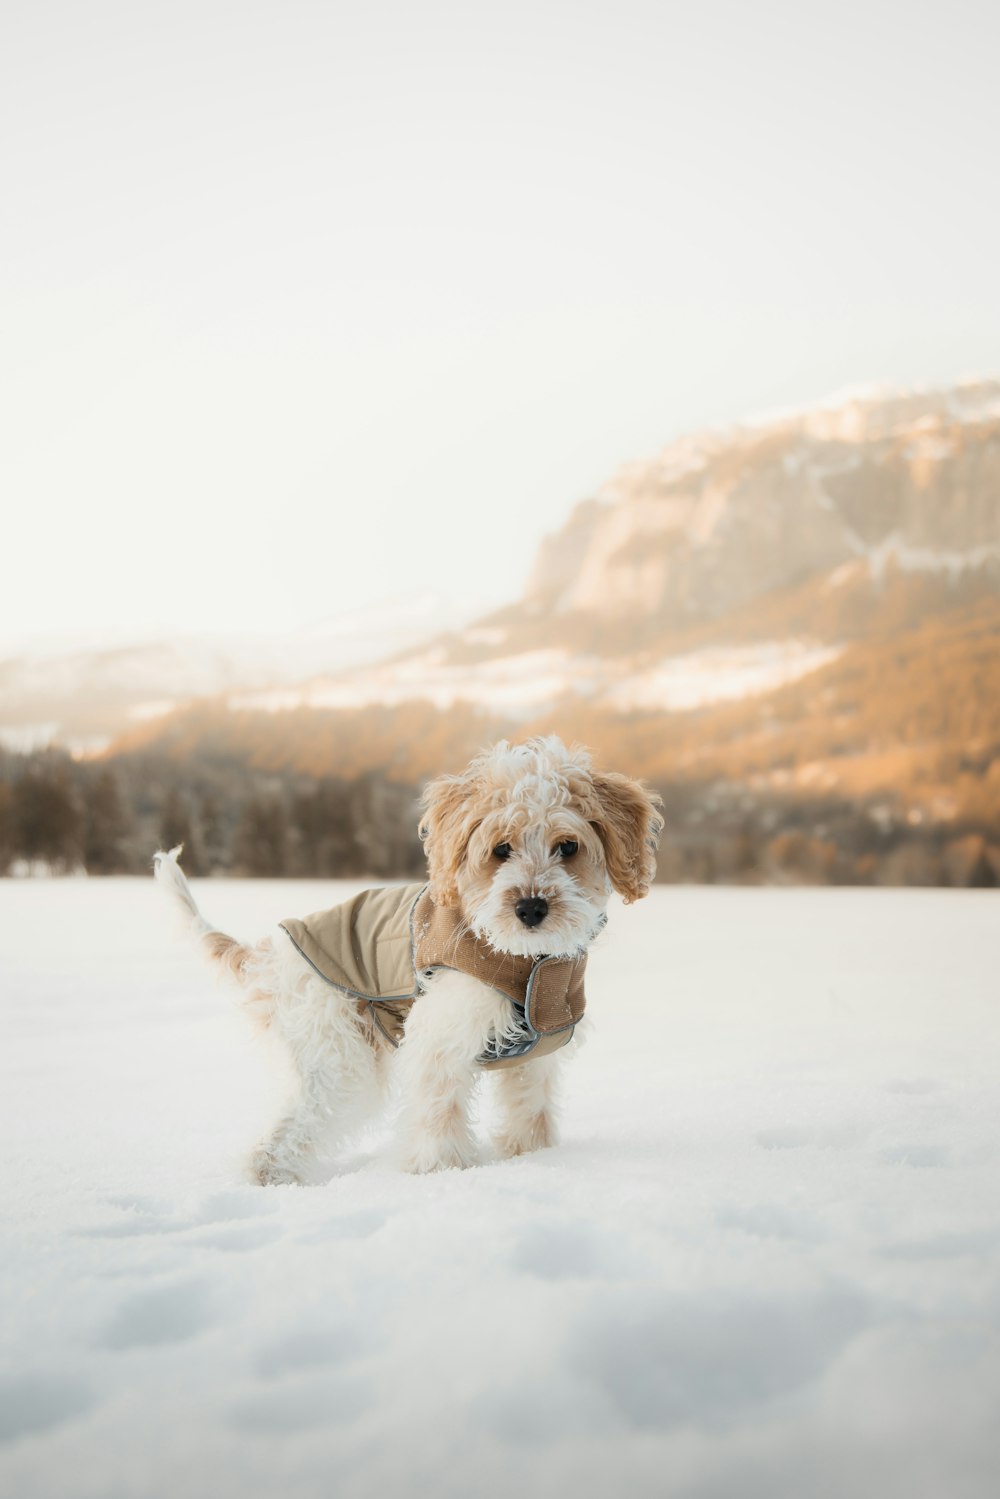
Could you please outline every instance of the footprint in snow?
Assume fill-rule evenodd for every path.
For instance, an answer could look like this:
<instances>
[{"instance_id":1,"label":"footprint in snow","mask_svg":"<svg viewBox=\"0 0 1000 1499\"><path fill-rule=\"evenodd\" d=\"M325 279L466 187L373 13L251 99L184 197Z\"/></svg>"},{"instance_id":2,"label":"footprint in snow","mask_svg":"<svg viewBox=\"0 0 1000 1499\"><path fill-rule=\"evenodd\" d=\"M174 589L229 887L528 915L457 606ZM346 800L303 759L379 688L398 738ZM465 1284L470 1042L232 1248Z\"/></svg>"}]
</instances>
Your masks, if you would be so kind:
<instances>
[{"instance_id":1,"label":"footprint in snow","mask_svg":"<svg viewBox=\"0 0 1000 1499\"><path fill-rule=\"evenodd\" d=\"M261 1435L269 1440L285 1435L292 1436L304 1430L326 1427L335 1428L348 1425L360 1417L375 1404L375 1393L369 1380L352 1375L333 1373L305 1380L296 1380L288 1387L270 1388L265 1392L246 1397L232 1406L228 1418L229 1425L248 1435Z\"/></svg>"},{"instance_id":2,"label":"footprint in snow","mask_svg":"<svg viewBox=\"0 0 1000 1499\"><path fill-rule=\"evenodd\" d=\"M74 1379L54 1376L25 1376L0 1377L0 1441L5 1443L30 1434L51 1430L89 1411L95 1402L88 1387Z\"/></svg>"},{"instance_id":3,"label":"footprint in snow","mask_svg":"<svg viewBox=\"0 0 1000 1499\"><path fill-rule=\"evenodd\" d=\"M337 1216L317 1225L297 1236L297 1241L304 1244L325 1243L329 1241L367 1238L383 1226L387 1220L386 1211L379 1209L368 1209Z\"/></svg>"},{"instance_id":4,"label":"footprint in snow","mask_svg":"<svg viewBox=\"0 0 1000 1499\"><path fill-rule=\"evenodd\" d=\"M234 1222L270 1216L277 1212L279 1206L272 1196L258 1190L228 1190L213 1195L205 1199L194 1212L193 1223L208 1225Z\"/></svg>"},{"instance_id":5,"label":"footprint in snow","mask_svg":"<svg viewBox=\"0 0 1000 1499\"><path fill-rule=\"evenodd\" d=\"M346 1322L339 1325L300 1328L262 1348L256 1362L257 1373L262 1379L271 1380L309 1370L315 1370L352 1361L371 1349L370 1335L365 1342L356 1325Z\"/></svg>"},{"instance_id":6,"label":"footprint in snow","mask_svg":"<svg viewBox=\"0 0 1000 1499\"><path fill-rule=\"evenodd\" d=\"M112 1239L171 1234L182 1231L190 1226L190 1220L176 1217L173 1204L158 1199L129 1195L119 1195L106 1199L107 1205L126 1215L108 1223L74 1231L77 1238Z\"/></svg>"},{"instance_id":7,"label":"footprint in snow","mask_svg":"<svg viewBox=\"0 0 1000 1499\"><path fill-rule=\"evenodd\" d=\"M174 1205L157 1199L127 1196L108 1198L108 1204L129 1215L110 1223L77 1231L77 1237L103 1239L127 1238L181 1233L198 1226L211 1227L269 1216L277 1211L277 1204L260 1192L232 1190L213 1194L183 1216L178 1216ZM260 1243L270 1241L267 1236L234 1235L229 1242L217 1242L213 1247L238 1249L256 1247ZM212 1243L207 1239L200 1242Z\"/></svg>"},{"instance_id":8,"label":"footprint in snow","mask_svg":"<svg viewBox=\"0 0 1000 1499\"><path fill-rule=\"evenodd\" d=\"M759 1131L756 1137L758 1144L766 1150L780 1150L800 1148L811 1143L811 1136L808 1130L794 1127L778 1127L770 1129Z\"/></svg>"},{"instance_id":9,"label":"footprint in snow","mask_svg":"<svg viewBox=\"0 0 1000 1499\"><path fill-rule=\"evenodd\" d=\"M1000 1243L1000 1234L992 1227L968 1232L944 1232L922 1238L893 1241L878 1248L877 1253L883 1258L908 1261L939 1260L949 1260L957 1258L981 1258L995 1255Z\"/></svg>"},{"instance_id":10,"label":"footprint in snow","mask_svg":"<svg viewBox=\"0 0 1000 1499\"><path fill-rule=\"evenodd\" d=\"M783 1150L803 1148L809 1146L825 1149L845 1149L863 1143L869 1132L866 1128L851 1124L846 1125L810 1127L796 1126L780 1126L759 1131L756 1136L757 1143L766 1150Z\"/></svg>"},{"instance_id":11,"label":"footprint in snow","mask_svg":"<svg viewBox=\"0 0 1000 1499\"><path fill-rule=\"evenodd\" d=\"M947 1147L931 1144L901 1143L880 1151L880 1160L887 1165L901 1165L916 1169L935 1169L949 1166L952 1160L950 1151Z\"/></svg>"},{"instance_id":12,"label":"footprint in snow","mask_svg":"<svg viewBox=\"0 0 1000 1499\"><path fill-rule=\"evenodd\" d=\"M79 1238L108 1240L167 1235L181 1232L191 1226L189 1222L146 1218L129 1220L76 1230L74 1235Z\"/></svg>"},{"instance_id":13,"label":"footprint in snow","mask_svg":"<svg viewBox=\"0 0 1000 1499\"><path fill-rule=\"evenodd\" d=\"M182 1241L187 1248L208 1248L226 1252L242 1253L266 1246L282 1238L284 1233L279 1226L265 1223L235 1224L198 1232Z\"/></svg>"},{"instance_id":14,"label":"footprint in snow","mask_svg":"<svg viewBox=\"0 0 1000 1499\"><path fill-rule=\"evenodd\" d=\"M683 1428L724 1429L744 1422L752 1413L815 1382L872 1319L866 1301L851 1289L834 1287L816 1291L730 1297L710 1287L697 1294L660 1294L617 1288L593 1304L593 1309L572 1331L566 1350L567 1365L580 1380L591 1382L634 1428L660 1432Z\"/></svg>"},{"instance_id":15,"label":"footprint in snow","mask_svg":"<svg viewBox=\"0 0 1000 1499\"><path fill-rule=\"evenodd\" d=\"M159 1217L168 1215L172 1209L172 1205L161 1199L152 1198L139 1195L126 1194L112 1196L106 1199L108 1206L148 1216Z\"/></svg>"},{"instance_id":16,"label":"footprint in snow","mask_svg":"<svg viewBox=\"0 0 1000 1499\"><path fill-rule=\"evenodd\" d=\"M822 1222L812 1214L799 1208L776 1204L763 1204L744 1206L734 1205L720 1208L716 1214L716 1222L721 1228L737 1230L756 1238L784 1240L803 1243L817 1243L829 1237Z\"/></svg>"},{"instance_id":17,"label":"footprint in snow","mask_svg":"<svg viewBox=\"0 0 1000 1499\"><path fill-rule=\"evenodd\" d=\"M196 1336L212 1325L215 1319L211 1298L207 1287L202 1282L186 1281L139 1293L127 1299L108 1324L100 1341L102 1346L115 1350L164 1345L186 1341Z\"/></svg>"},{"instance_id":18,"label":"footprint in snow","mask_svg":"<svg viewBox=\"0 0 1000 1499\"><path fill-rule=\"evenodd\" d=\"M928 1077L923 1076L914 1078L895 1078L885 1084L886 1091L894 1094L908 1096L924 1096L940 1090L940 1084Z\"/></svg>"},{"instance_id":19,"label":"footprint in snow","mask_svg":"<svg viewBox=\"0 0 1000 1499\"><path fill-rule=\"evenodd\" d=\"M514 1269L551 1281L585 1278L617 1279L630 1277L642 1269L631 1246L616 1237L612 1239L595 1230L586 1222L543 1219L525 1226L517 1238L509 1262Z\"/></svg>"}]
</instances>

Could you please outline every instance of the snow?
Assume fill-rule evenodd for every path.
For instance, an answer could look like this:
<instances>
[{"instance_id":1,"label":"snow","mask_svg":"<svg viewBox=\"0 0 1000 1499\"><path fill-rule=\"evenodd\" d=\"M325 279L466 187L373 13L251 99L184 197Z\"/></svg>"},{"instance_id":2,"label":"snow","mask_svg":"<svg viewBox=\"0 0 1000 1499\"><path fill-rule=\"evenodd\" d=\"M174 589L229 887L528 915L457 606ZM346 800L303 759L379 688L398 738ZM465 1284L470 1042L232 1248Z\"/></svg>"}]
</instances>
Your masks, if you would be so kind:
<instances>
[{"instance_id":1,"label":"snow","mask_svg":"<svg viewBox=\"0 0 1000 1499\"><path fill-rule=\"evenodd\" d=\"M934 463L942 461L957 451L956 439L950 434L942 432L932 416L913 425L916 436L913 441L904 447L903 456L910 462L925 462Z\"/></svg>"},{"instance_id":2,"label":"snow","mask_svg":"<svg viewBox=\"0 0 1000 1499\"><path fill-rule=\"evenodd\" d=\"M449 663L440 650L339 680L317 682L303 688L242 694L228 699L230 709L279 712L294 708L351 708L374 703L431 702L443 710L460 701L524 717L569 695L591 699L610 711L681 711L772 691L830 663L842 648L792 639L710 649L665 658L654 666L630 674L620 660L571 655L567 650L553 648L463 664Z\"/></svg>"},{"instance_id":3,"label":"snow","mask_svg":"<svg viewBox=\"0 0 1000 1499\"><path fill-rule=\"evenodd\" d=\"M745 647L713 648L665 659L659 666L625 679L602 699L602 705L620 712L657 710L682 711L773 691L825 666L840 654L841 647L826 647L795 640L763 642Z\"/></svg>"},{"instance_id":4,"label":"snow","mask_svg":"<svg viewBox=\"0 0 1000 1499\"><path fill-rule=\"evenodd\" d=\"M106 640L97 632L85 632L83 640L68 641L66 637L27 636L19 644L22 655L2 662L3 701L0 705L0 744L25 751L58 741L80 755L102 750L127 719L140 722L161 716L198 697L240 692L265 694L270 690L274 703L300 704L300 683L321 673L344 672L381 660L464 623L476 608L465 601L419 592L268 635L209 634L160 640ZM102 719L103 734L79 733L80 720L89 725L97 714ZM48 721L54 702L62 718Z\"/></svg>"},{"instance_id":5,"label":"snow","mask_svg":"<svg viewBox=\"0 0 1000 1499\"><path fill-rule=\"evenodd\" d=\"M128 710L127 716L131 721L144 722L169 715L178 705L175 699L161 699L135 705Z\"/></svg>"},{"instance_id":6,"label":"snow","mask_svg":"<svg viewBox=\"0 0 1000 1499\"><path fill-rule=\"evenodd\" d=\"M871 578L881 580L890 561L903 572L947 573L953 582L965 571L985 567L1000 560L1000 545L983 545L958 551L907 546L896 534L892 534L874 547L868 549L868 566Z\"/></svg>"},{"instance_id":7,"label":"snow","mask_svg":"<svg viewBox=\"0 0 1000 1499\"><path fill-rule=\"evenodd\" d=\"M735 429L755 433L795 426L819 441L853 443L866 441L869 416L880 407L890 407L894 403L902 407L915 400L925 398L938 402L952 419L969 424L994 420L1000 415L1000 385L993 379L971 376L944 388L920 384L902 385L891 382L870 382L847 386L818 402L778 407L751 415L736 424ZM894 430L904 430L913 423L903 413Z\"/></svg>"},{"instance_id":8,"label":"snow","mask_svg":"<svg viewBox=\"0 0 1000 1499\"><path fill-rule=\"evenodd\" d=\"M374 704L394 706L411 701L426 701L443 710L461 701L524 716L572 689L583 674L584 685L589 685L590 659L572 657L563 649L543 649L462 665L448 664L441 648L343 678L311 683L301 689L243 694L228 701L233 709L276 712L303 707L314 709L352 709Z\"/></svg>"},{"instance_id":9,"label":"snow","mask_svg":"<svg viewBox=\"0 0 1000 1499\"><path fill-rule=\"evenodd\" d=\"M46 722L0 726L0 747L19 754L29 754L50 744L58 731L58 724L52 721Z\"/></svg>"},{"instance_id":10,"label":"snow","mask_svg":"<svg viewBox=\"0 0 1000 1499\"><path fill-rule=\"evenodd\" d=\"M482 645L490 647L495 647L503 644L507 637L507 631L499 627L479 626L465 629L462 633L462 640L468 645Z\"/></svg>"},{"instance_id":11,"label":"snow","mask_svg":"<svg viewBox=\"0 0 1000 1499\"><path fill-rule=\"evenodd\" d=\"M863 555L857 560L845 563L829 574L824 585L825 589L832 590L866 574L877 583L883 579L890 564L903 573L946 574L953 584L966 572L989 567L1000 561L1000 545L987 544L958 551L914 547L907 544L894 532L875 545L867 546L852 532L850 538L857 551Z\"/></svg>"},{"instance_id":12,"label":"snow","mask_svg":"<svg viewBox=\"0 0 1000 1499\"><path fill-rule=\"evenodd\" d=\"M995 1491L1000 1383L1000 1041L995 970L1000 903L993 892L659 889L635 908L617 909L591 960L591 1035L568 1070L562 1145L539 1155L424 1179L395 1175L378 1134L351 1147L326 1185L262 1190L245 1182L242 1161L275 1100L270 1061L194 954L178 942L150 881L0 882L0 1107L5 1145L0 1491L20 1499L195 1499L508 1495L792 1499L860 1495L979 1499ZM209 916L243 936L350 893L348 885L210 881L198 893Z\"/></svg>"}]
</instances>

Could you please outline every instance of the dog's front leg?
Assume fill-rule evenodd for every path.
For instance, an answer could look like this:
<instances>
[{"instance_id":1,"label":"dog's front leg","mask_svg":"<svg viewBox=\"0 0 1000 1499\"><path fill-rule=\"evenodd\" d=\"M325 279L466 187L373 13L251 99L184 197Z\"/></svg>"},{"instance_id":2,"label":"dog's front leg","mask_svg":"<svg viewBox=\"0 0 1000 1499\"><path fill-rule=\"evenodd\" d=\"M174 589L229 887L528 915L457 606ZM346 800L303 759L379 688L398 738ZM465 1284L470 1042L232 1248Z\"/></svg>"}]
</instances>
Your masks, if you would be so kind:
<instances>
[{"instance_id":1,"label":"dog's front leg","mask_svg":"<svg viewBox=\"0 0 1000 1499\"><path fill-rule=\"evenodd\" d=\"M560 1054L556 1053L534 1059L530 1058L520 1065L496 1069L497 1086L502 1117L496 1141L497 1152L502 1158L511 1157L554 1145L557 1139L555 1111Z\"/></svg>"},{"instance_id":2,"label":"dog's front leg","mask_svg":"<svg viewBox=\"0 0 1000 1499\"><path fill-rule=\"evenodd\" d=\"M475 1164L479 1153L468 1114L479 1071L478 1061L497 1029L502 1028L510 1007L504 998L467 975L454 970L441 970L428 981L427 990L412 1006L395 1066L401 1094L400 1128L401 1162L405 1170L420 1173Z\"/></svg>"}]
</instances>

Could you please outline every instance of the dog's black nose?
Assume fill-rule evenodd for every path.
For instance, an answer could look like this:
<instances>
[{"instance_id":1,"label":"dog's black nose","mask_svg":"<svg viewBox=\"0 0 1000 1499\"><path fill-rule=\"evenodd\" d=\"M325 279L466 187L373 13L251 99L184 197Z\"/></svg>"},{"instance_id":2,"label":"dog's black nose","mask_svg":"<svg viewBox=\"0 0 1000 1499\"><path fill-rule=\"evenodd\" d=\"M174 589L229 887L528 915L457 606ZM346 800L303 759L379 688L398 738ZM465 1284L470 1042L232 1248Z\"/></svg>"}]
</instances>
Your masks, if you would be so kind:
<instances>
[{"instance_id":1,"label":"dog's black nose","mask_svg":"<svg viewBox=\"0 0 1000 1499\"><path fill-rule=\"evenodd\" d=\"M530 928L540 925L548 913L548 903L543 897L530 897L518 900L515 905L515 913L521 923Z\"/></svg>"}]
</instances>

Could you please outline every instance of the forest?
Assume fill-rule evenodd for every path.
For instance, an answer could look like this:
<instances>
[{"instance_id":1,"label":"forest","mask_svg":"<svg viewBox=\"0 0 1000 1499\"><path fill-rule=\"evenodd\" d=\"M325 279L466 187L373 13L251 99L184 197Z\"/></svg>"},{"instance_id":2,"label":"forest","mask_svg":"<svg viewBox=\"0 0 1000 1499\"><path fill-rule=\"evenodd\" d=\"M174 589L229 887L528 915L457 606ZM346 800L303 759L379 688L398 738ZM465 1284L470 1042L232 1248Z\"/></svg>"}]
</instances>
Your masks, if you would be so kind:
<instances>
[{"instance_id":1,"label":"forest","mask_svg":"<svg viewBox=\"0 0 1000 1499\"><path fill-rule=\"evenodd\" d=\"M417 830L420 784L373 769L352 777L315 777L296 770L265 770L196 752L179 763L154 753L84 761L52 749L0 756L0 874L144 874L155 848L185 844L185 867L194 875L319 878L418 879L425 865ZM976 777L964 802L945 820L932 819L881 792L849 798L834 790L795 784L780 788L688 773L654 781L664 799L666 820L657 876L664 882L743 884L768 883L1000 886L1000 776Z\"/></svg>"}]
</instances>

